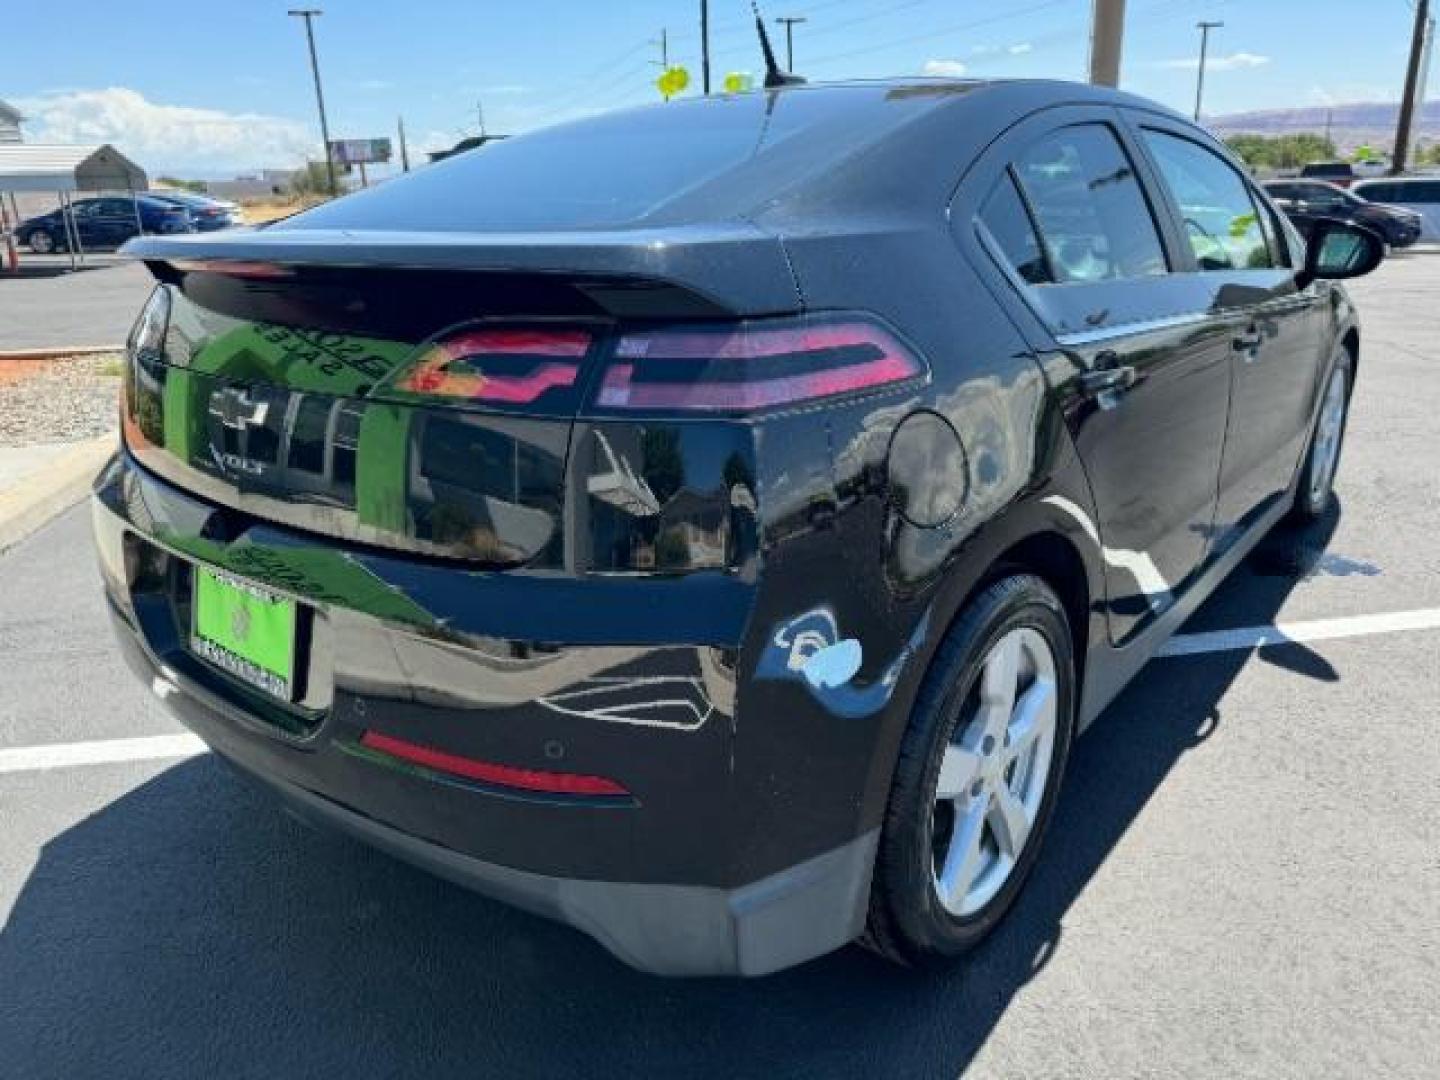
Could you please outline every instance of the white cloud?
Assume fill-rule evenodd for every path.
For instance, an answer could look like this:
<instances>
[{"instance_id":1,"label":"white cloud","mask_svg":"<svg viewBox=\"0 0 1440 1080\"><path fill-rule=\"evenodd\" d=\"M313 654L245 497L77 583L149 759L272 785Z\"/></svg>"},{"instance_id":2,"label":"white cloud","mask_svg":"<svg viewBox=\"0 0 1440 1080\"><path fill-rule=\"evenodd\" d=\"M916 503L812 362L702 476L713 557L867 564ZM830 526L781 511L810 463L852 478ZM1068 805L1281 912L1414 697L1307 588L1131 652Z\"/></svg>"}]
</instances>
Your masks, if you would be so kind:
<instances>
[{"instance_id":1,"label":"white cloud","mask_svg":"<svg viewBox=\"0 0 1440 1080\"><path fill-rule=\"evenodd\" d=\"M1033 45L1027 41L1010 45L1006 51L1013 56L1024 55L1033 51Z\"/></svg>"},{"instance_id":2,"label":"white cloud","mask_svg":"<svg viewBox=\"0 0 1440 1080\"><path fill-rule=\"evenodd\" d=\"M922 74L927 76L948 77L959 77L965 75L967 68L963 62L951 59L932 59L926 61L922 69Z\"/></svg>"},{"instance_id":3,"label":"white cloud","mask_svg":"<svg viewBox=\"0 0 1440 1080\"><path fill-rule=\"evenodd\" d=\"M1207 71L1220 71L1252 69L1267 65L1270 61L1270 57L1246 52L1237 52L1227 56L1219 55L1208 57L1206 63ZM1198 57L1157 61L1152 65L1160 68L1180 70L1194 70L1198 68Z\"/></svg>"},{"instance_id":4,"label":"white cloud","mask_svg":"<svg viewBox=\"0 0 1440 1080\"><path fill-rule=\"evenodd\" d=\"M297 165L309 154L319 155L319 141L305 124L289 118L152 102L131 88L113 87L104 89L67 91L14 101L27 117L26 136L32 142L73 143L110 143L154 175L164 170L214 175L239 170Z\"/></svg>"}]
</instances>

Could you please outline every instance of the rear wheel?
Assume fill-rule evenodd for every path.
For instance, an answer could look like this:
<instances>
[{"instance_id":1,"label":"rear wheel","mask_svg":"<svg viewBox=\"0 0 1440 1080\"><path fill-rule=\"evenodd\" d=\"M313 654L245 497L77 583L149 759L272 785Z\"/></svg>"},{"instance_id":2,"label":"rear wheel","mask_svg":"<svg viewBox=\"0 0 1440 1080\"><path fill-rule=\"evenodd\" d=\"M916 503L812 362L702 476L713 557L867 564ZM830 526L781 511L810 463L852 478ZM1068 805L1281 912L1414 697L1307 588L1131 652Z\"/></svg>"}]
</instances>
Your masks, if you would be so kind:
<instances>
[{"instance_id":1,"label":"rear wheel","mask_svg":"<svg viewBox=\"0 0 1440 1080\"><path fill-rule=\"evenodd\" d=\"M1352 361L1348 351L1342 351L1333 368L1325 389L1310 446L1301 475L1291 517L1294 522L1302 525L1312 523L1324 515L1332 499L1334 478L1339 464L1348 414Z\"/></svg>"},{"instance_id":2,"label":"rear wheel","mask_svg":"<svg viewBox=\"0 0 1440 1080\"><path fill-rule=\"evenodd\" d=\"M56 245L54 237L47 229L36 229L29 234L28 245L33 253L40 254L48 254L55 251Z\"/></svg>"},{"instance_id":3,"label":"rear wheel","mask_svg":"<svg viewBox=\"0 0 1440 1080\"><path fill-rule=\"evenodd\" d=\"M985 937L1003 917L1030 872L1051 814L1071 742L1074 707L1074 662L1064 609L1052 590L1036 576L1018 575L993 583L970 603L950 631L933 662L902 743L875 870L865 943L890 958L904 963L937 963L963 954Z\"/></svg>"}]
</instances>

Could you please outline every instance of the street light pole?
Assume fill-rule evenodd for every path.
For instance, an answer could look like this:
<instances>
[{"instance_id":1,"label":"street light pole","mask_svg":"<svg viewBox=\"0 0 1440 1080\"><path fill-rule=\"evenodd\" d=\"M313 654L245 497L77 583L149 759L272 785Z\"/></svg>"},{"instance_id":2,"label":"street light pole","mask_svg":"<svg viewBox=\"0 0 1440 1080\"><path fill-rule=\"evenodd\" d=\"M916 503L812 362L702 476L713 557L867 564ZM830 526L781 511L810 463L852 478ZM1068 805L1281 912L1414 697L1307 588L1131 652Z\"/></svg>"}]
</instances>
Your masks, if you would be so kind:
<instances>
[{"instance_id":1,"label":"street light pole","mask_svg":"<svg viewBox=\"0 0 1440 1080\"><path fill-rule=\"evenodd\" d=\"M1224 23L1220 21L1201 21L1196 24L1201 33L1201 41L1197 74L1197 81L1194 119L1198 123L1201 116L1201 111L1208 44L1209 30L1223 27Z\"/></svg>"},{"instance_id":2,"label":"street light pole","mask_svg":"<svg viewBox=\"0 0 1440 1080\"><path fill-rule=\"evenodd\" d=\"M310 59L316 94L330 194L333 196L339 194L330 146L330 140L313 30L313 17L323 14L321 9L293 9L288 11L288 16L304 18Z\"/></svg>"},{"instance_id":3,"label":"street light pole","mask_svg":"<svg viewBox=\"0 0 1440 1080\"><path fill-rule=\"evenodd\" d=\"M801 24L807 22L807 17L778 17L775 21L785 27L787 60L786 70L791 73L795 71L793 56L793 27L797 24Z\"/></svg>"}]
</instances>

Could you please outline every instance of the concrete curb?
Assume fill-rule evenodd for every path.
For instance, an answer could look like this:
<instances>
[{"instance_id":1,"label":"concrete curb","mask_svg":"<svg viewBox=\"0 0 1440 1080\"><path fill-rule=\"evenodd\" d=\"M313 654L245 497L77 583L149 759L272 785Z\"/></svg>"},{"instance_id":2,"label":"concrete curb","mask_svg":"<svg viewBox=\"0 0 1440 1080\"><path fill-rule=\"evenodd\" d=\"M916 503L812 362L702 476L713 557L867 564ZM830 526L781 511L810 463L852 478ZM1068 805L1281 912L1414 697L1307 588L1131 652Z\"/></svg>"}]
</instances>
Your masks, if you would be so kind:
<instances>
[{"instance_id":1,"label":"concrete curb","mask_svg":"<svg viewBox=\"0 0 1440 1080\"><path fill-rule=\"evenodd\" d=\"M123 353L125 345L85 345L81 346L55 347L21 350L0 350L0 363L9 360L50 360L71 357L99 355L110 353Z\"/></svg>"},{"instance_id":2,"label":"concrete curb","mask_svg":"<svg viewBox=\"0 0 1440 1080\"><path fill-rule=\"evenodd\" d=\"M118 436L112 432L57 451L55 458L44 467L25 477L13 486L0 492L0 554L36 531L58 514L74 505L87 495L95 475L118 446Z\"/></svg>"}]
</instances>

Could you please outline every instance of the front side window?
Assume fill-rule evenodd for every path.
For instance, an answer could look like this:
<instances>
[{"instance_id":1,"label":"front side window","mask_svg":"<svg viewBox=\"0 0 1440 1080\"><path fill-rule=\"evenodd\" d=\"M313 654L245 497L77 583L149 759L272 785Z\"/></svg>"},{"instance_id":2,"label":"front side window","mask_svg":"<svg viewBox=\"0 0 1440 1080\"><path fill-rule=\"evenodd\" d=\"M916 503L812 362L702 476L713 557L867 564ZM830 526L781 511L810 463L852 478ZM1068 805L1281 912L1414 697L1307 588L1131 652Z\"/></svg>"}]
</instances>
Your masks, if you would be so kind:
<instances>
[{"instance_id":1,"label":"front side window","mask_svg":"<svg viewBox=\"0 0 1440 1080\"><path fill-rule=\"evenodd\" d=\"M1179 209L1186 234L1200 271L1267 268L1275 265L1259 220L1258 210L1241 175L1219 156L1186 138L1147 128L1143 137Z\"/></svg>"},{"instance_id":2,"label":"front side window","mask_svg":"<svg viewBox=\"0 0 1440 1080\"><path fill-rule=\"evenodd\" d=\"M1014 164L1014 172L1032 210L1054 280L1060 283L1091 282L1162 275L1169 269L1151 211L1131 163L1111 129L1101 123L1075 125L1050 133L1027 150Z\"/></svg>"}]
</instances>

